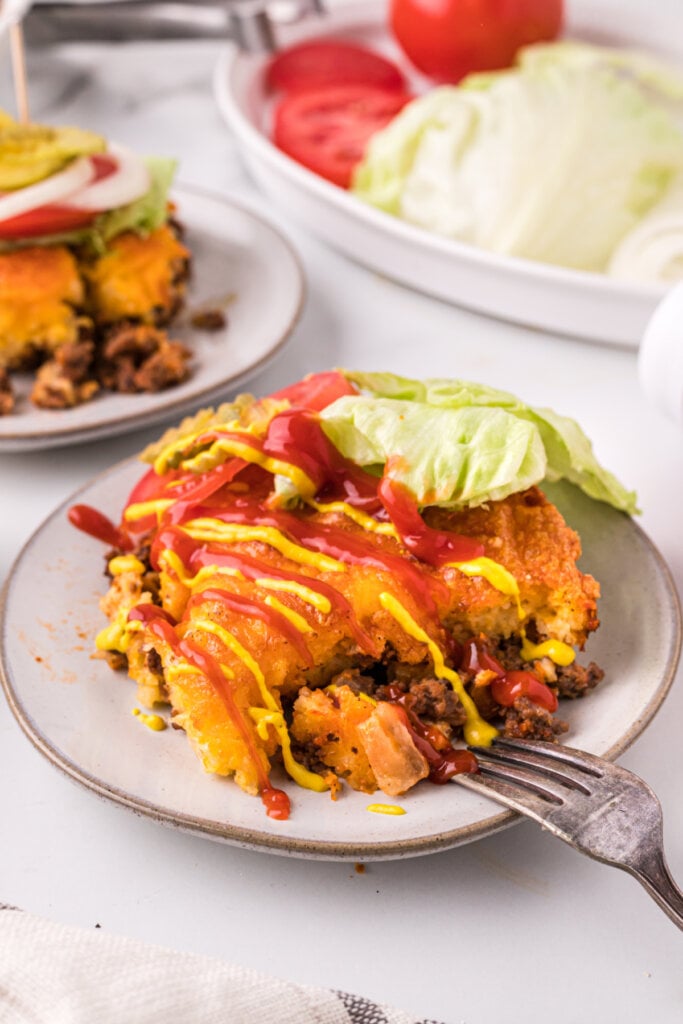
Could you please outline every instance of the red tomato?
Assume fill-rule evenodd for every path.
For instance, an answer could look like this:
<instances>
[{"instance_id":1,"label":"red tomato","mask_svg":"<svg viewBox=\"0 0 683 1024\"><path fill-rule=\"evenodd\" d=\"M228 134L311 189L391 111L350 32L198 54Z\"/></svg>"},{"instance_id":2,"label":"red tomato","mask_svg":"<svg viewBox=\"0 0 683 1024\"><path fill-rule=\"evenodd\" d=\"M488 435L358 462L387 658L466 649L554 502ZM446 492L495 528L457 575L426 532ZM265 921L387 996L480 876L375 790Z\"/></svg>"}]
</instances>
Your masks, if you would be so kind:
<instances>
[{"instance_id":1,"label":"red tomato","mask_svg":"<svg viewBox=\"0 0 683 1024\"><path fill-rule=\"evenodd\" d=\"M112 154L106 153L94 154L90 156L90 160L94 168L95 174L93 179L89 184L93 184L111 176L118 168L119 163L116 157Z\"/></svg>"},{"instance_id":2,"label":"red tomato","mask_svg":"<svg viewBox=\"0 0 683 1024\"><path fill-rule=\"evenodd\" d=\"M521 46L555 38L563 25L563 0L391 0L390 22L394 35L411 61L420 71L440 82L456 82L470 72L504 68L512 63L516 52Z\"/></svg>"},{"instance_id":3,"label":"red tomato","mask_svg":"<svg viewBox=\"0 0 683 1024\"><path fill-rule=\"evenodd\" d=\"M47 203L0 222L0 239L9 240L40 237L75 230L90 225L97 215L97 211L80 210L61 203ZM90 158L95 173L90 185L112 176L118 167L118 162L115 156L108 154L94 154Z\"/></svg>"},{"instance_id":4,"label":"red tomato","mask_svg":"<svg viewBox=\"0 0 683 1024\"><path fill-rule=\"evenodd\" d=\"M301 380L274 393L270 397L276 399L289 401L291 406L301 407L315 411L321 411L342 396L358 394L357 388L338 371L328 371L308 375Z\"/></svg>"},{"instance_id":5,"label":"red tomato","mask_svg":"<svg viewBox=\"0 0 683 1024\"><path fill-rule=\"evenodd\" d=\"M266 80L269 88L286 92L311 90L332 85L363 84L380 88L402 90L405 84L402 73L392 62L368 49L351 43L322 40L310 40L290 47L279 52L271 61L267 69Z\"/></svg>"},{"instance_id":6,"label":"red tomato","mask_svg":"<svg viewBox=\"0 0 683 1024\"><path fill-rule=\"evenodd\" d=\"M14 217L0 222L0 239L9 240L40 237L78 229L89 225L97 217L97 212L76 210L59 204L47 204Z\"/></svg>"},{"instance_id":7,"label":"red tomato","mask_svg":"<svg viewBox=\"0 0 683 1024\"><path fill-rule=\"evenodd\" d=\"M342 187L349 187L353 169L362 158L369 138L389 122L411 98L406 93L355 84L287 94L275 108L274 125L274 142L282 151L317 174Z\"/></svg>"}]
</instances>

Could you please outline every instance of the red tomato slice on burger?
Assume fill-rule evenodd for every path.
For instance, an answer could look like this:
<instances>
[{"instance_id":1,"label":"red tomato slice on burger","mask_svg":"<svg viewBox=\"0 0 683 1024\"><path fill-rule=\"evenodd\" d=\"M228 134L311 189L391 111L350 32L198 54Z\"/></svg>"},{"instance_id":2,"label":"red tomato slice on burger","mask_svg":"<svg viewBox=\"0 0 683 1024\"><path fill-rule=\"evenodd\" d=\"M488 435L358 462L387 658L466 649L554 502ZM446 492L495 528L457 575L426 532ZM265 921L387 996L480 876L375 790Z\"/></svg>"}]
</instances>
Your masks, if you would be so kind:
<instances>
[{"instance_id":1,"label":"red tomato slice on burger","mask_svg":"<svg viewBox=\"0 0 683 1024\"><path fill-rule=\"evenodd\" d=\"M391 0L390 22L393 33L407 56L418 69L437 81L456 82L470 72L499 69L511 65L519 47L536 42L555 39L561 29L563 20L563 0Z\"/></svg>"},{"instance_id":2,"label":"red tomato slice on burger","mask_svg":"<svg viewBox=\"0 0 683 1024\"><path fill-rule=\"evenodd\" d=\"M117 158L112 154L106 152L101 154L94 154L89 157L93 165L95 173L94 177L90 184L93 184L109 177L117 171L119 164Z\"/></svg>"},{"instance_id":3,"label":"red tomato slice on burger","mask_svg":"<svg viewBox=\"0 0 683 1024\"><path fill-rule=\"evenodd\" d=\"M25 238L34 238L76 230L87 226L92 223L97 216L96 212L73 209L59 204L47 204L1 222L0 223L0 239L7 240L13 240Z\"/></svg>"},{"instance_id":4,"label":"red tomato slice on burger","mask_svg":"<svg viewBox=\"0 0 683 1024\"><path fill-rule=\"evenodd\" d=\"M64 203L55 202L42 204L15 216L0 221L0 239L7 240L28 239L77 230L90 225L98 215L98 211L77 209ZM117 158L109 154L96 154L89 157L95 173L89 185L109 178L116 172L118 165Z\"/></svg>"},{"instance_id":5,"label":"red tomato slice on burger","mask_svg":"<svg viewBox=\"0 0 683 1024\"><path fill-rule=\"evenodd\" d=\"M401 71L389 60L370 50L352 43L313 40L295 45L281 51L271 60L267 70L266 80L269 88L286 92L311 90L334 85L362 84L380 88L402 90L405 84Z\"/></svg>"},{"instance_id":6,"label":"red tomato slice on burger","mask_svg":"<svg viewBox=\"0 0 683 1024\"><path fill-rule=\"evenodd\" d=\"M341 187L349 187L354 167L363 157L367 143L374 133L384 127L412 98L403 92L375 88L363 85L341 85L300 93L291 93L283 98L275 109L274 122L274 142L283 152L309 169Z\"/></svg>"}]
</instances>

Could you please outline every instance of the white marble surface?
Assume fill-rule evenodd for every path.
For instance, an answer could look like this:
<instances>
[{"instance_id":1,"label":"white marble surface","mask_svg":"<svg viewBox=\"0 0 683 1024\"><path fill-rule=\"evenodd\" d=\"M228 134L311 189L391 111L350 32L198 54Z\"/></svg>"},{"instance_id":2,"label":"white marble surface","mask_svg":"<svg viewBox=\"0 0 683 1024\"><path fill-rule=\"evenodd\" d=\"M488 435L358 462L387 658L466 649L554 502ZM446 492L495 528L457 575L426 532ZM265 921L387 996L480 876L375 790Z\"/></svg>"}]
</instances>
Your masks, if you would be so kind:
<instances>
[{"instance_id":1,"label":"white marble surface","mask_svg":"<svg viewBox=\"0 0 683 1024\"><path fill-rule=\"evenodd\" d=\"M682 936L629 876L581 857L527 823L473 845L421 859L370 864L362 874L347 864L299 861L249 852L182 835L107 804L65 779L34 751L0 700L0 899L59 920L214 954L294 980L358 992L450 1024L618 1022L676 1024L683 1007ZM420 375L459 375L515 391L532 403L550 405L581 420L602 460L639 493L643 526L661 549L683 591L683 433L646 404L638 387L635 354L536 333L462 312L376 277L307 237L263 201L263 210L288 231L306 266L310 291L306 312L283 356L251 384L256 391L270 390L314 369L342 365ZM34 117L89 126L142 150L179 156L182 180L237 197L259 201L212 103L210 82L219 44L177 44L110 49L80 47L30 58ZM54 452L0 456L0 581L20 547L49 511L91 475L139 449L156 430ZM652 783L664 805L667 852L673 872L683 881L683 812L681 808L683 679L681 672L661 713L621 761ZM2 104L10 104L7 60L0 61Z\"/></svg>"}]
</instances>

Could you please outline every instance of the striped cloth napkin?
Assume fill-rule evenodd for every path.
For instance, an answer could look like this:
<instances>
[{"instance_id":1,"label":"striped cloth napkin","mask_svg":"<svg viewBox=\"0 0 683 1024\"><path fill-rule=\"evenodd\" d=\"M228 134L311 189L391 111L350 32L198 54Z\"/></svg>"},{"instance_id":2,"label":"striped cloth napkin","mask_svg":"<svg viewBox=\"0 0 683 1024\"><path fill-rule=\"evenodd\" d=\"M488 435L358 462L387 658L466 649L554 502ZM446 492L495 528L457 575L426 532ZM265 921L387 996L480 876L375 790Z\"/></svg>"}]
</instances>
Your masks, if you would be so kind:
<instances>
[{"instance_id":1,"label":"striped cloth napkin","mask_svg":"<svg viewBox=\"0 0 683 1024\"><path fill-rule=\"evenodd\" d=\"M0 1024L169 1024L303 1024L437 1024L373 1002L365 998L341 992L290 983L207 957L178 952L94 930L57 924L0 903Z\"/></svg>"}]
</instances>

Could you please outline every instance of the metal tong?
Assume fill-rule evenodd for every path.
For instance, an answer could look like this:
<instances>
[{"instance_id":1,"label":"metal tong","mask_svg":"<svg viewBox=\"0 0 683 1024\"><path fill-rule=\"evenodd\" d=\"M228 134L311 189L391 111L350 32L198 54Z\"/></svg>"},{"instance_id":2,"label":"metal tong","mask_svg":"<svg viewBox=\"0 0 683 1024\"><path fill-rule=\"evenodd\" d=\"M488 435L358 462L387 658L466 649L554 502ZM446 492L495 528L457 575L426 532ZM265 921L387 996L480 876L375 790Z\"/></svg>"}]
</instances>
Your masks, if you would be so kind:
<instances>
[{"instance_id":1,"label":"metal tong","mask_svg":"<svg viewBox=\"0 0 683 1024\"><path fill-rule=\"evenodd\" d=\"M179 0L143 2L136 0L115 0L107 3L70 3L50 2L33 5L24 19L24 33L27 45L36 47L68 42L122 42L138 40L207 39L232 39L246 52L267 52L276 49L276 30L279 25L291 24L311 15L323 14L322 0L236 0Z\"/></svg>"}]
</instances>

